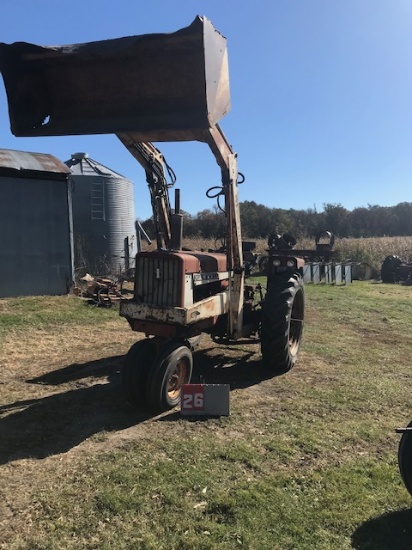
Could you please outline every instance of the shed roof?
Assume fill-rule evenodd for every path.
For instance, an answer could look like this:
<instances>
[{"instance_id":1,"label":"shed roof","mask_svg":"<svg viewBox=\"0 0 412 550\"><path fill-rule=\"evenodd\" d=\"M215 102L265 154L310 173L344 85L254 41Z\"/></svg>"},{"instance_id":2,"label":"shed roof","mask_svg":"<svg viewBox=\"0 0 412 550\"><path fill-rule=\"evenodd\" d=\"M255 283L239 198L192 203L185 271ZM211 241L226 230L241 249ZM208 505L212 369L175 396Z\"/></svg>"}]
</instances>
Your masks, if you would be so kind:
<instances>
[{"instance_id":1,"label":"shed roof","mask_svg":"<svg viewBox=\"0 0 412 550\"><path fill-rule=\"evenodd\" d=\"M62 162L54 156L49 154L28 152L19 151L7 149L0 149L0 174L5 173L16 172L16 175L24 175L20 172L31 173L32 177L36 173L46 174L66 175L70 173L70 169Z\"/></svg>"}]
</instances>

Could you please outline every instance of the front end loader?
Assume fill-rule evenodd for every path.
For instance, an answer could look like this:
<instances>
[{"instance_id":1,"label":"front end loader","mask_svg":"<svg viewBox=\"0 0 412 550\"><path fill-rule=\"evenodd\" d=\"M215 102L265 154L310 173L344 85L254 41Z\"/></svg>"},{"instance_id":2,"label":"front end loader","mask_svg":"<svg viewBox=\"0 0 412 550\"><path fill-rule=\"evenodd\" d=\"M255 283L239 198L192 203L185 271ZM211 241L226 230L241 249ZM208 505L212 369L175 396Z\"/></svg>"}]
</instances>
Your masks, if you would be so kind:
<instances>
[{"instance_id":1,"label":"front end loader","mask_svg":"<svg viewBox=\"0 0 412 550\"><path fill-rule=\"evenodd\" d=\"M120 315L126 318L132 329L146 335L131 347L126 357L122 374L123 386L129 401L137 405L147 405L155 411L169 410L179 403L183 385L192 379L193 353L201 333L209 333L218 343L246 339L256 342L260 339L263 361L273 374L289 371L295 365L302 336L304 316L303 260L290 255L270 257L267 266L267 283L265 296L261 287L245 284L238 192L239 178L236 153L232 149L218 123L230 109L229 79L226 40L205 17L197 17L191 25L174 33L143 35L67 46L45 47L24 43L0 44L0 67L6 88L12 132L17 136L50 136L106 133L115 135L143 167L149 189L156 233L157 251L137 253L133 299L120 302ZM221 183L216 194L224 198L226 233L224 253L182 250L182 216L180 212L180 194L176 195L174 210L170 204L167 177L168 168L160 151L152 142L192 140L203 142L209 146L221 170Z\"/></svg>"}]
</instances>

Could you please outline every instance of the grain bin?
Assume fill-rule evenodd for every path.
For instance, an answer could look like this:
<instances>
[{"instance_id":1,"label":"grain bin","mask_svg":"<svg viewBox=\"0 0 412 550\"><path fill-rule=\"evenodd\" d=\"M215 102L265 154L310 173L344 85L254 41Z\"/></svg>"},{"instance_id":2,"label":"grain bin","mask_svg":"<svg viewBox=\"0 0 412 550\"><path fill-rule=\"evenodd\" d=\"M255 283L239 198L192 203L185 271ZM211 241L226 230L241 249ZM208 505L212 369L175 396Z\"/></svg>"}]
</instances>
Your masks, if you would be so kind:
<instances>
[{"instance_id":1,"label":"grain bin","mask_svg":"<svg viewBox=\"0 0 412 550\"><path fill-rule=\"evenodd\" d=\"M102 275L118 275L123 273L134 266L134 258L137 251L137 243L135 227L134 200L133 184L130 180L92 159L85 153L76 153L65 163L71 170L70 180L72 185L73 222L75 251L75 266L78 274L84 271Z\"/></svg>"}]
</instances>

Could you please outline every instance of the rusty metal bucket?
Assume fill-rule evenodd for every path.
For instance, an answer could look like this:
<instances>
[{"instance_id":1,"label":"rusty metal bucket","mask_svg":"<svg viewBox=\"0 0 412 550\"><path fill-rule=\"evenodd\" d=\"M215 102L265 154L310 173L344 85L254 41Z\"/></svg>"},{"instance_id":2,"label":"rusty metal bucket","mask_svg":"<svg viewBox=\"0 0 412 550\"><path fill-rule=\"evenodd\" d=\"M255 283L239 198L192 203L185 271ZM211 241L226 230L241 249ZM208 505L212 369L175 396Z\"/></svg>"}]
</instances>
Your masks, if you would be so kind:
<instances>
[{"instance_id":1,"label":"rusty metal bucket","mask_svg":"<svg viewBox=\"0 0 412 550\"><path fill-rule=\"evenodd\" d=\"M140 141L176 141L202 139L202 132L215 125L230 109L230 100L226 40L206 18L197 17L190 26L169 34L151 34L59 47L43 47L26 43L0 44L0 67L6 88L12 132L16 136L34 136L115 133L132 131Z\"/></svg>"}]
</instances>

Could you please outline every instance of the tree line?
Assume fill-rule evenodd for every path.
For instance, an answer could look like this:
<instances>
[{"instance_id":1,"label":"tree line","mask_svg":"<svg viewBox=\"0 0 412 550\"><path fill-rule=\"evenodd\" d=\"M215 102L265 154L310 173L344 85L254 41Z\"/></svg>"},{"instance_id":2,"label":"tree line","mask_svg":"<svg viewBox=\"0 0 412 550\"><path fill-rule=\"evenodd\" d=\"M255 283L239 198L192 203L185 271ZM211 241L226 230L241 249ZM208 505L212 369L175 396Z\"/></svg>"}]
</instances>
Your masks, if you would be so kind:
<instances>
[{"instance_id":1,"label":"tree line","mask_svg":"<svg viewBox=\"0 0 412 550\"><path fill-rule=\"evenodd\" d=\"M254 201L245 201L240 203L240 212L242 228L242 233L245 238L264 238L273 233L291 232L297 237L313 237L321 231L326 230L331 231L336 237L369 237L392 236L412 236L412 202L403 202L391 207L384 207L376 205L369 205L348 210L339 203L335 204L328 203L323 205L323 210L319 212L314 208L303 210L291 209L269 208ZM225 231L225 215L217 206L214 210L205 209L193 215L184 212L184 237L198 237L207 239L224 237ZM153 236L153 220L149 218L141 224L149 235Z\"/></svg>"}]
</instances>

